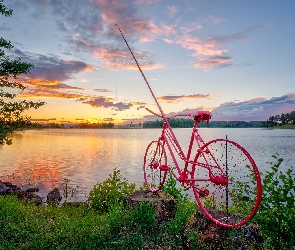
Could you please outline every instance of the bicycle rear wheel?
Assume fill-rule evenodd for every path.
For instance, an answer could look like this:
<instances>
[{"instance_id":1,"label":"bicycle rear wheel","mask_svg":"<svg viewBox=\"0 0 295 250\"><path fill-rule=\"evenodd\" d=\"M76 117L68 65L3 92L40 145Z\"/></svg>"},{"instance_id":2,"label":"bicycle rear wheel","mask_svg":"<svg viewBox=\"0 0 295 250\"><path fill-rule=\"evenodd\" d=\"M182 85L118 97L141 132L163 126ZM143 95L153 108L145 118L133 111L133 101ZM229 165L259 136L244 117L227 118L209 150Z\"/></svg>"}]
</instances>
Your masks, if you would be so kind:
<instances>
[{"instance_id":1,"label":"bicycle rear wheel","mask_svg":"<svg viewBox=\"0 0 295 250\"><path fill-rule=\"evenodd\" d=\"M194 195L201 209L206 215L210 219L217 224L225 227L232 228L240 226L248 222L255 214L261 201L262 193L262 188L260 176L258 169L254 161L248 152L241 146L233 141L222 139L216 139L205 144L199 149L195 159L194 171L193 175L195 179L203 179L203 181L196 181L193 186Z\"/></svg>"},{"instance_id":2,"label":"bicycle rear wheel","mask_svg":"<svg viewBox=\"0 0 295 250\"><path fill-rule=\"evenodd\" d=\"M144 177L147 188L152 192L156 192L161 189L165 181L168 169L167 162L167 158L165 150L163 145L160 140L156 141L152 141L148 146L144 157L144 164L143 168L144 172Z\"/></svg>"}]
</instances>

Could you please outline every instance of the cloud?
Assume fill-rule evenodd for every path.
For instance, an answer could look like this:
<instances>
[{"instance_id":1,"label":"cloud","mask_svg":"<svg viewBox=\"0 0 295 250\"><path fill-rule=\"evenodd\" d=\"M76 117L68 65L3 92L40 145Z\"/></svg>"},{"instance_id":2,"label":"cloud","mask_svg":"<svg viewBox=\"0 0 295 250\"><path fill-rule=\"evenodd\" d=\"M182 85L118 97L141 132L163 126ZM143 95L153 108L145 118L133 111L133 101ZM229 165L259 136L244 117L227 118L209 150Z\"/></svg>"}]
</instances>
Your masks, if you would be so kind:
<instances>
[{"instance_id":1,"label":"cloud","mask_svg":"<svg viewBox=\"0 0 295 250\"><path fill-rule=\"evenodd\" d=\"M137 105L146 105L148 103L142 102L131 102L131 104L136 106Z\"/></svg>"},{"instance_id":2,"label":"cloud","mask_svg":"<svg viewBox=\"0 0 295 250\"><path fill-rule=\"evenodd\" d=\"M198 107L191 109L187 108L181 111L175 112L171 112L167 114L164 114L168 117L173 116L179 114L186 114L186 115L190 114L194 114L198 111L200 110L204 110L204 106L198 106ZM141 118L145 121L153 121L157 119L161 119L159 117L152 115L146 115ZM182 118L186 118L184 117L179 117ZM187 117L188 119L188 116Z\"/></svg>"},{"instance_id":3,"label":"cloud","mask_svg":"<svg viewBox=\"0 0 295 250\"><path fill-rule=\"evenodd\" d=\"M38 119L31 119L32 121L37 122L53 121L57 119L55 118L48 118L50 119L45 118L42 118Z\"/></svg>"},{"instance_id":4,"label":"cloud","mask_svg":"<svg viewBox=\"0 0 295 250\"><path fill-rule=\"evenodd\" d=\"M73 93L73 91L85 91L85 88L71 86L62 82L75 79L75 75L82 72L92 71L97 70L92 66L80 61L70 60L66 60L58 58L54 56L49 56L37 54L36 53L24 52L18 49L14 49L12 57L16 58L20 58L21 60L34 65L29 74L20 77L20 81L28 85L25 91L21 92L18 97L25 98L23 97L30 98L38 97L36 98L47 97L74 99L86 97L80 93Z\"/></svg>"},{"instance_id":5,"label":"cloud","mask_svg":"<svg viewBox=\"0 0 295 250\"><path fill-rule=\"evenodd\" d=\"M99 96L101 97L96 97L89 99L91 100L83 101L84 104L88 104L96 108L111 108L112 110L121 111L126 110L132 107L133 106L131 103L115 102L110 98L105 98L107 97Z\"/></svg>"},{"instance_id":6,"label":"cloud","mask_svg":"<svg viewBox=\"0 0 295 250\"><path fill-rule=\"evenodd\" d=\"M138 110L145 108L145 106L141 106L137 107L137 111Z\"/></svg>"},{"instance_id":7,"label":"cloud","mask_svg":"<svg viewBox=\"0 0 295 250\"><path fill-rule=\"evenodd\" d=\"M103 92L114 92L112 90L104 89L94 89L94 91Z\"/></svg>"},{"instance_id":8,"label":"cloud","mask_svg":"<svg viewBox=\"0 0 295 250\"><path fill-rule=\"evenodd\" d=\"M164 101L167 103L175 103L180 101L184 99L210 99L213 97L209 94L195 94L191 95L181 95L175 96L171 95L165 96L161 96L156 99Z\"/></svg>"},{"instance_id":9,"label":"cloud","mask_svg":"<svg viewBox=\"0 0 295 250\"><path fill-rule=\"evenodd\" d=\"M97 70L92 66L87 64L81 61L70 60L66 60L58 58L54 56L49 56L33 53L28 52L24 52L18 49L13 50L14 57L19 58L23 61L33 64L35 66L30 70L31 74L26 77L31 80L36 79L41 83L38 85L56 85L60 82L68 80L73 79L75 74L82 72L92 71Z\"/></svg>"},{"instance_id":10,"label":"cloud","mask_svg":"<svg viewBox=\"0 0 295 250\"><path fill-rule=\"evenodd\" d=\"M111 122L115 120L112 118L104 118L103 121L107 122Z\"/></svg>"},{"instance_id":11,"label":"cloud","mask_svg":"<svg viewBox=\"0 0 295 250\"><path fill-rule=\"evenodd\" d=\"M215 35L197 36L193 33L195 30L199 30L204 29L204 24L194 22L184 27L179 27L180 33L167 35L163 40L165 42L169 44L174 44L178 45L187 50L192 52L191 56L195 57L198 60L196 60L190 64L191 67L200 68L207 70L231 65L232 58L228 55L230 51L224 48L225 44L236 42L244 41L248 40L249 34L253 32L256 32L266 27L260 26L254 27L244 30L237 31L229 34L223 35ZM211 16L209 16L209 21L215 25L219 23L224 22L225 20Z\"/></svg>"},{"instance_id":12,"label":"cloud","mask_svg":"<svg viewBox=\"0 0 295 250\"><path fill-rule=\"evenodd\" d=\"M115 67L113 62L114 56L108 57L113 53L121 55L127 48L118 30L114 25L116 23L119 25L130 45L140 42L142 43L155 41L163 32L161 28L150 18L139 12L138 5L142 3L138 1L133 4L129 1L124 1L112 0L108 1L102 0L88 0L84 1L76 0L65 0L61 1L51 0L33 0L29 1L12 0L11 7L15 10L20 12L26 10L27 15L37 19L41 19L50 16L63 36L62 40L68 44L62 48L64 54L76 56L82 52L95 53L95 57L102 59L102 68L111 69L121 69L125 62L123 57L118 57L120 67ZM150 58L140 62L142 66L150 69L159 68L159 64L154 66L154 54L144 52L145 56ZM126 67L129 69L135 69L135 67ZM149 3L148 1L144 1L143 3ZM133 50L140 51L138 48Z\"/></svg>"},{"instance_id":13,"label":"cloud","mask_svg":"<svg viewBox=\"0 0 295 250\"><path fill-rule=\"evenodd\" d=\"M103 68L110 70L127 69L138 70L138 68L135 62L130 53L127 49L127 46L126 49L122 50L117 50L112 48L110 49L101 49L94 52L93 55L94 58L100 58L104 65ZM151 53L147 52L133 52L136 58L139 63L142 70L149 70L163 68L166 66L154 62L150 59L152 58Z\"/></svg>"},{"instance_id":14,"label":"cloud","mask_svg":"<svg viewBox=\"0 0 295 250\"><path fill-rule=\"evenodd\" d=\"M85 96L81 94L77 93L72 93L64 92L50 88L42 87L36 88L28 87L25 92L21 92L19 95L20 98L54 98L73 99L81 99L85 98ZM87 95L86 98L88 97Z\"/></svg>"},{"instance_id":15,"label":"cloud","mask_svg":"<svg viewBox=\"0 0 295 250\"><path fill-rule=\"evenodd\" d=\"M134 0L134 4L141 4L139 5L144 4L148 5L156 3L162 1L160 0Z\"/></svg>"},{"instance_id":16,"label":"cloud","mask_svg":"<svg viewBox=\"0 0 295 250\"><path fill-rule=\"evenodd\" d=\"M204 38L193 37L192 35L188 34L184 34L181 36L177 36L174 38L165 38L163 39L166 43L171 44L177 44L189 51L193 51L192 56L197 58L199 60L192 62L190 66L197 68L202 68L207 70L212 68L221 67L227 64L231 61L230 57L225 55L229 51L222 48L222 44L221 41L214 39L210 37Z\"/></svg>"},{"instance_id":17,"label":"cloud","mask_svg":"<svg viewBox=\"0 0 295 250\"><path fill-rule=\"evenodd\" d=\"M269 99L263 97L259 97L247 100L241 101L237 101L227 102L222 104L218 107L212 110L213 117L212 120L237 120L248 121L261 120L259 121L265 120L270 116L283 113L289 113L295 110L295 92L289 94L278 97L273 97Z\"/></svg>"},{"instance_id":18,"label":"cloud","mask_svg":"<svg viewBox=\"0 0 295 250\"><path fill-rule=\"evenodd\" d=\"M178 14L178 10L176 6L174 6L168 5L167 7L167 11L170 18L174 17L177 12Z\"/></svg>"},{"instance_id":19,"label":"cloud","mask_svg":"<svg viewBox=\"0 0 295 250\"><path fill-rule=\"evenodd\" d=\"M196 68L201 68L206 70L214 68L218 68L225 67L231 65L230 63L232 60L233 59L228 56L214 56L212 57L202 58L198 61L194 62L191 63L192 66Z\"/></svg>"}]
</instances>

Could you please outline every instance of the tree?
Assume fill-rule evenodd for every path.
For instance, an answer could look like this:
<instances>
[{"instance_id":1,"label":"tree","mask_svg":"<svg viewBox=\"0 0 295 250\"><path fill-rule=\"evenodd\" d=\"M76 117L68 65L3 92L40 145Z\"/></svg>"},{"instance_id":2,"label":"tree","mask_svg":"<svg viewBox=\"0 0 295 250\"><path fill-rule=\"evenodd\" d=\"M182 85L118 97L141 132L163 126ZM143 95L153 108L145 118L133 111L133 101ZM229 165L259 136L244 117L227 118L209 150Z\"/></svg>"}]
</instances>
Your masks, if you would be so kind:
<instances>
[{"instance_id":1,"label":"tree","mask_svg":"<svg viewBox=\"0 0 295 250\"><path fill-rule=\"evenodd\" d=\"M20 59L16 60L12 59L5 55L5 51L13 48L11 42L4 39L0 36L0 144L11 144L12 140L7 137L17 130L21 130L21 131L25 128L33 125L30 118L26 116L22 116L23 112L31 108L35 108L36 109L45 104L44 102L35 102L23 100L21 101L12 101L17 95L16 93L12 93L7 91L7 89L15 89L24 90L26 87L20 82L16 79L22 74L27 74L33 66L32 64L24 63ZM12 11L4 6L3 3L4 0L0 0L0 14L3 16L8 17L12 15Z\"/></svg>"}]
</instances>

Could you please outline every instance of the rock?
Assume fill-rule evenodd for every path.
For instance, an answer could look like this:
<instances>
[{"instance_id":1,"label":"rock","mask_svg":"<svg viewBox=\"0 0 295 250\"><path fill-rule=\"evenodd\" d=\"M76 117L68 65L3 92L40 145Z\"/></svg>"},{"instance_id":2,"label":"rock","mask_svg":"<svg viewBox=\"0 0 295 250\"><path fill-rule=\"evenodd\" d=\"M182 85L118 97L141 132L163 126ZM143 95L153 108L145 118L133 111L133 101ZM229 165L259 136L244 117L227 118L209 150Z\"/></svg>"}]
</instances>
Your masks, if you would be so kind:
<instances>
[{"instance_id":1,"label":"rock","mask_svg":"<svg viewBox=\"0 0 295 250\"><path fill-rule=\"evenodd\" d=\"M12 183L10 182L1 182L8 187L12 185Z\"/></svg>"},{"instance_id":2,"label":"rock","mask_svg":"<svg viewBox=\"0 0 295 250\"><path fill-rule=\"evenodd\" d=\"M30 192L28 193L33 192L38 192L39 190L39 188L37 187L31 187L27 189L26 192Z\"/></svg>"},{"instance_id":3,"label":"rock","mask_svg":"<svg viewBox=\"0 0 295 250\"><path fill-rule=\"evenodd\" d=\"M22 190L19 186L11 184L11 185L8 186L6 185L9 189L9 191L13 191L11 192L15 193L19 191Z\"/></svg>"},{"instance_id":4,"label":"rock","mask_svg":"<svg viewBox=\"0 0 295 250\"><path fill-rule=\"evenodd\" d=\"M167 220L170 218L175 216L177 200L172 196L166 193L162 192L153 193L147 190L139 190L141 191L136 191L130 195L124 198L123 202L125 206L135 206L143 202L149 202L153 204L154 204L156 212L156 217L159 222L162 222Z\"/></svg>"},{"instance_id":5,"label":"rock","mask_svg":"<svg viewBox=\"0 0 295 250\"><path fill-rule=\"evenodd\" d=\"M197 240L199 245L205 248L220 249L218 248L227 247L228 249L247 250L254 250L263 249L263 238L258 227L253 224L247 224L237 228L231 229L220 226L216 224L206 217L204 213L199 209L189 220L186 225L184 231L185 245L190 249L192 249L192 243L190 239L191 234L193 234ZM214 213L215 211L211 211Z\"/></svg>"},{"instance_id":6,"label":"rock","mask_svg":"<svg viewBox=\"0 0 295 250\"><path fill-rule=\"evenodd\" d=\"M53 205L58 205L62 198L62 197L58 188L54 188L51 192L48 193L47 198L47 203Z\"/></svg>"},{"instance_id":7,"label":"rock","mask_svg":"<svg viewBox=\"0 0 295 250\"><path fill-rule=\"evenodd\" d=\"M4 195L8 193L9 192L9 188L1 181L0 182L0 195Z\"/></svg>"},{"instance_id":8,"label":"rock","mask_svg":"<svg viewBox=\"0 0 295 250\"><path fill-rule=\"evenodd\" d=\"M23 202L26 203L31 202L38 206L40 206L44 204L42 198L39 196L33 193L24 191L25 190L21 190L16 193L16 194L19 199Z\"/></svg>"}]
</instances>

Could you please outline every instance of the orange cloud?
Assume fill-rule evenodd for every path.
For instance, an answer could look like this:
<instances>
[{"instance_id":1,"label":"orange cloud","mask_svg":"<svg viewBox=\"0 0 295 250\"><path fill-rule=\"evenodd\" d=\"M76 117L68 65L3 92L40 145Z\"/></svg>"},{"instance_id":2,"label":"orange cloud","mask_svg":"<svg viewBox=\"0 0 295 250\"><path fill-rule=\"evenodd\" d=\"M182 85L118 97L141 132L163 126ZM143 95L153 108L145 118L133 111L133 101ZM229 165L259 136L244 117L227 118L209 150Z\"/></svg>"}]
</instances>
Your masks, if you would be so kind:
<instances>
[{"instance_id":1,"label":"orange cloud","mask_svg":"<svg viewBox=\"0 0 295 250\"><path fill-rule=\"evenodd\" d=\"M51 81L46 80L42 81L41 79L36 78L34 79L27 81L35 85L48 86L55 86L59 84L61 82L57 80Z\"/></svg>"}]
</instances>

